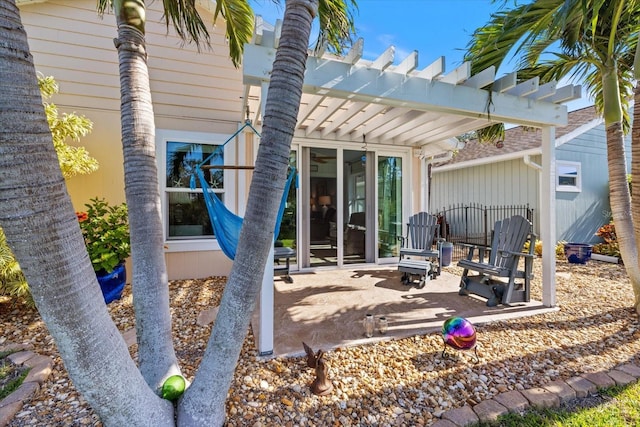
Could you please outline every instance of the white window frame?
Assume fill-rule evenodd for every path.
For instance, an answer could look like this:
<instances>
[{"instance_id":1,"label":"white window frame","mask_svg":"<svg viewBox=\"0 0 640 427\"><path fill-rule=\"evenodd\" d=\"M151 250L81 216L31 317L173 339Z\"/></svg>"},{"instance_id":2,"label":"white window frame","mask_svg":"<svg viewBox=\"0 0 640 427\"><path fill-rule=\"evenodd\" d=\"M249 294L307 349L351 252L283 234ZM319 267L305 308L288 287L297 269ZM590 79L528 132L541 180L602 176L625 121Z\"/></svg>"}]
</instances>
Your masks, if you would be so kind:
<instances>
[{"instance_id":1,"label":"white window frame","mask_svg":"<svg viewBox=\"0 0 640 427\"><path fill-rule=\"evenodd\" d=\"M156 153L158 165L158 178L161 197L163 228L163 235L165 252L209 251L216 250L221 250L216 238L178 239L168 239L169 206L167 202L166 169L167 154L166 150L167 142L172 141L210 145L223 145L231 135L224 134L174 130L156 129ZM225 206L236 213L235 188L236 184L232 171L224 169L224 186L223 190ZM230 159L236 159L236 144L230 143L225 146L224 151L225 164L230 164ZM198 188L195 192L202 192Z\"/></svg>"},{"instance_id":2,"label":"white window frame","mask_svg":"<svg viewBox=\"0 0 640 427\"><path fill-rule=\"evenodd\" d=\"M582 184L581 163L572 161L556 160L556 191L563 192L582 192ZM561 166L569 167L576 170L575 185L560 185L560 177L566 176L560 173ZM573 175L566 175L567 176L573 177Z\"/></svg>"}]
</instances>

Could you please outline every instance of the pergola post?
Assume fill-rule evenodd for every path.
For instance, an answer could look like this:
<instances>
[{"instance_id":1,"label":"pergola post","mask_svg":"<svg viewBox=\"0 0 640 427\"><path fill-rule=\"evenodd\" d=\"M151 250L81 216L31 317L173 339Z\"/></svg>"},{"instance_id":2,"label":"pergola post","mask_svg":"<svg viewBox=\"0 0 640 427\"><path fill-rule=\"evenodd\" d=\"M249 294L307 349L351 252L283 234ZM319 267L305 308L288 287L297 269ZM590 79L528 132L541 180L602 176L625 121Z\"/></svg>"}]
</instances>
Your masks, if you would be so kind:
<instances>
[{"instance_id":1,"label":"pergola post","mask_svg":"<svg viewBox=\"0 0 640 427\"><path fill-rule=\"evenodd\" d=\"M540 198L540 215L541 239L543 243L542 260L542 301L544 306L553 307L556 305L556 284L555 280L556 260L555 248L556 244L556 169L555 136L555 128L550 126L546 126L541 128L542 140L542 164Z\"/></svg>"}]
</instances>

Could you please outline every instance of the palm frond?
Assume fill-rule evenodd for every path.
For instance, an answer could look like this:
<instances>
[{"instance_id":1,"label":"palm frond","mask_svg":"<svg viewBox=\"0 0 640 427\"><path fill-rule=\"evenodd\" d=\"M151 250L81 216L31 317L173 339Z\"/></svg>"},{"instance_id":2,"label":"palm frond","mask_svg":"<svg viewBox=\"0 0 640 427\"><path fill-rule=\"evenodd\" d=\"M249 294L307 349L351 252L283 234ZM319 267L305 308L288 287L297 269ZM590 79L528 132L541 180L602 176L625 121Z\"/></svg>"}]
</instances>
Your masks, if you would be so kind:
<instances>
[{"instance_id":1,"label":"palm frond","mask_svg":"<svg viewBox=\"0 0 640 427\"><path fill-rule=\"evenodd\" d=\"M338 54L343 52L352 42L352 37L355 32L354 16L354 12L358 10L357 5L355 0L320 0L318 9L319 27L320 31L317 40L315 44L316 50L322 48L325 43L329 51Z\"/></svg>"},{"instance_id":2,"label":"palm frond","mask_svg":"<svg viewBox=\"0 0 640 427\"><path fill-rule=\"evenodd\" d=\"M244 44L250 41L254 30L254 14L252 9L246 0L216 0L216 9L214 15L214 22L220 14L226 21L226 34L229 44L231 58L235 67L239 67L244 49Z\"/></svg>"},{"instance_id":3,"label":"palm frond","mask_svg":"<svg viewBox=\"0 0 640 427\"><path fill-rule=\"evenodd\" d=\"M522 5L510 10L500 10L492 15L490 22L486 25L476 30L467 46L467 53L464 60L472 63L472 73L478 72L491 66L499 68L506 59L520 55L525 47L546 36L553 23L557 19L555 15L563 0L541 0L528 4Z\"/></svg>"},{"instance_id":4,"label":"palm frond","mask_svg":"<svg viewBox=\"0 0 640 427\"><path fill-rule=\"evenodd\" d=\"M97 6L96 6L99 16L102 16L111 5L111 1L109 0L97 0Z\"/></svg>"},{"instance_id":5,"label":"palm frond","mask_svg":"<svg viewBox=\"0 0 640 427\"><path fill-rule=\"evenodd\" d=\"M185 41L195 43L199 50L203 44L209 45L210 39L210 35L197 9L195 0L163 0L164 13L163 17L166 23L168 29L171 24L180 38Z\"/></svg>"}]
</instances>

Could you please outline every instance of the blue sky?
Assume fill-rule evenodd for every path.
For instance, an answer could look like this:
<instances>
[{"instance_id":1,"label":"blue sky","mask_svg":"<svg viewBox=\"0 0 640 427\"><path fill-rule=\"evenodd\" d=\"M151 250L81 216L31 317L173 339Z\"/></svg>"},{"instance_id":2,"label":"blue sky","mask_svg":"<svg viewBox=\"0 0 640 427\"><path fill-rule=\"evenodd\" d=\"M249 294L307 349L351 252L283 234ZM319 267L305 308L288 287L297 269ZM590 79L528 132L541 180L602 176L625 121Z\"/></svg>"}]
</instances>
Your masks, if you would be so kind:
<instances>
[{"instance_id":1,"label":"blue sky","mask_svg":"<svg viewBox=\"0 0 640 427\"><path fill-rule=\"evenodd\" d=\"M358 0L359 10L355 16L357 36L364 38L364 59L373 60L392 45L396 48L396 62L400 62L414 50L418 50L420 70L441 56L445 56L447 72L461 65L464 50L474 30L488 21L492 12L498 9L498 5L493 4L488 0ZM284 4L279 8L266 0L258 0L253 4L255 13L262 15L267 22L274 23L276 18L282 18L284 11Z\"/></svg>"},{"instance_id":2,"label":"blue sky","mask_svg":"<svg viewBox=\"0 0 640 427\"><path fill-rule=\"evenodd\" d=\"M359 10L355 17L357 36L364 38L364 60L374 60L392 44L395 48L395 62L399 63L414 50L418 50L418 70L426 67L441 56L445 57L446 73L461 65L465 49L474 31L488 22L492 13L498 10L504 2L493 3L489 0L358 0ZM284 14L284 0L279 8L269 0L255 0L252 5L256 14L260 14L268 22L273 23ZM515 66L514 61L507 61L498 72L498 77L510 71ZM580 108L590 102L583 100L569 103L569 110Z\"/></svg>"}]
</instances>

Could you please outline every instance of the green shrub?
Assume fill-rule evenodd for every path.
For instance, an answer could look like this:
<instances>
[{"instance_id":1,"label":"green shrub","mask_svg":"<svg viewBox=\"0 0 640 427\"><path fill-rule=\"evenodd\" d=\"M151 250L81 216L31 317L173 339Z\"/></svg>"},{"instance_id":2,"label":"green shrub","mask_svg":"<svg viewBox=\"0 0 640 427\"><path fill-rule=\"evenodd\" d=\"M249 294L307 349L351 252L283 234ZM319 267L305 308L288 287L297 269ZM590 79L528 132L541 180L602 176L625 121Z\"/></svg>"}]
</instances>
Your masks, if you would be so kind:
<instances>
[{"instance_id":1,"label":"green shrub","mask_svg":"<svg viewBox=\"0 0 640 427\"><path fill-rule=\"evenodd\" d=\"M111 206L104 199L92 198L90 204L86 204L87 211L76 213L94 271L110 273L119 264L130 256L130 243L127 207L125 203L115 206Z\"/></svg>"},{"instance_id":2,"label":"green shrub","mask_svg":"<svg viewBox=\"0 0 640 427\"><path fill-rule=\"evenodd\" d=\"M74 113L59 115L56 105L48 102L44 102L45 112L63 176L66 179L79 174L88 174L98 169L98 163L96 159L92 158L84 148L68 145L66 141L71 140L78 141L82 137L87 135L92 129L93 123L84 116L80 116ZM4 233L0 227L0 295L24 299L32 303L31 295L25 278L16 259L7 244ZM53 77L38 75L38 82L41 95L44 100L48 99L58 92L58 86Z\"/></svg>"},{"instance_id":3,"label":"green shrub","mask_svg":"<svg viewBox=\"0 0 640 427\"><path fill-rule=\"evenodd\" d=\"M10 249L6 241L6 236L0 227L0 295L9 296L13 298L24 299L31 303L31 297L26 280L14 255Z\"/></svg>"},{"instance_id":4,"label":"green shrub","mask_svg":"<svg viewBox=\"0 0 640 427\"><path fill-rule=\"evenodd\" d=\"M556 245L555 252L556 250L556 258L564 258L564 247L565 241L559 241ZM541 240L537 240L535 244L534 254L538 256L542 256L543 243ZM529 242L527 241L524 246L523 251L528 253L529 249Z\"/></svg>"},{"instance_id":5,"label":"green shrub","mask_svg":"<svg viewBox=\"0 0 640 427\"><path fill-rule=\"evenodd\" d=\"M593 253L595 253L603 255L612 256L620 258L621 257L614 224L613 222L608 223L599 228L595 235L602 238L605 242L594 245L593 249Z\"/></svg>"}]
</instances>

